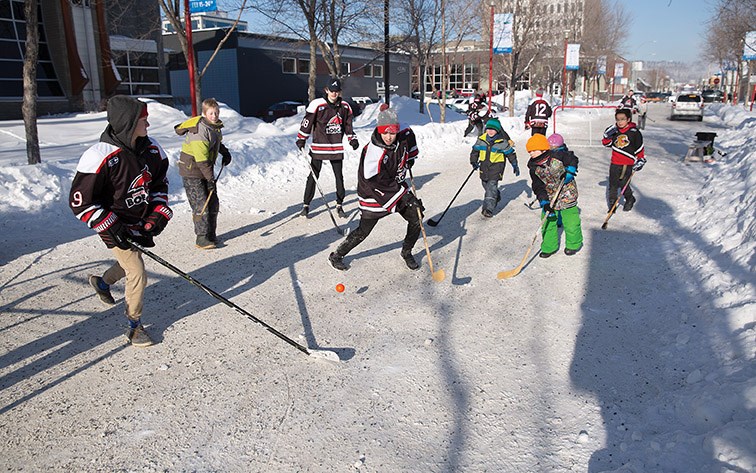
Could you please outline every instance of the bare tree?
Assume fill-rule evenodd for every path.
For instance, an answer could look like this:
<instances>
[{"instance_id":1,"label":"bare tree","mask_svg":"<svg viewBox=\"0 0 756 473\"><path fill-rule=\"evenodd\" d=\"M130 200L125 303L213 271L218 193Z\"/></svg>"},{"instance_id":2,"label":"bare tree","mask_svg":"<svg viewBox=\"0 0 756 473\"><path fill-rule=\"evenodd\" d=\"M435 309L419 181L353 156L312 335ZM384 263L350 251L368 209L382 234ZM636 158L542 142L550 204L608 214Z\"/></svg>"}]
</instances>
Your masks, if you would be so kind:
<instances>
[{"instance_id":1,"label":"bare tree","mask_svg":"<svg viewBox=\"0 0 756 473\"><path fill-rule=\"evenodd\" d=\"M747 32L756 30L756 0L718 0L715 9L715 16L710 20L706 40L707 45L706 58L716 63L723 71L736 66L740 85L746 82L743 77L742 67L737 67L740 63L744 48L745 36ZM728 85L734 90L733 84L722 83L723 87ZM727 81L726 73L722 80ZM742 91L735 91L739 96Z\"/></svg>"},{"instance_id":2,"label":"bare tree","mask_svg":"<svg viewBox=\"0 0 756 473\"><path fill-rule=\"evenodd\" d=\"M41 163L37 123L37 84L36 77L39 49L38 4L37 0L24 0L24 13L26 21L26 41L23 71L23 96L22 111L25 129L27 160L28 164L37 164Z\"/></svg>"},{"instance_id":3,"label":"bare tree","mask_svg":"<svg viewBox=\"0 0 756 473\"><path fill-rule=\"evenodd\" d=\"M184 56L188 63L190 62L189 47L186 30L182 21L184 9L184 2L181 0L160 0L160 4L167 19L175 31L183 52ZM247 0L243 0L237 17L232 26L226 32L225 36L218 44L202 70L197 74L195 83L196 99L195 105L199 111L202 103L201 82L202 78L215 57L223 45L235 30L242 14Z\"/></svg>"}]
</instances>

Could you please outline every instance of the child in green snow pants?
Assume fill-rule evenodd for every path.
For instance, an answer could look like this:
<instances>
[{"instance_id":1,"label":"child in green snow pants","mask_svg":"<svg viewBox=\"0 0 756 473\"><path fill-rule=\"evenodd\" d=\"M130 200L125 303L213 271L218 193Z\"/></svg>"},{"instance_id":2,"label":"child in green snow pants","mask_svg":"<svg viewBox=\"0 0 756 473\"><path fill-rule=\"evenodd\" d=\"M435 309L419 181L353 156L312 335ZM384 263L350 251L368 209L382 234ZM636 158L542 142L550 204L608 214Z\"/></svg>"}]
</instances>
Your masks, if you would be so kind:
<instances>
[{"instance_id":1,"label":"child in green snow pants","mask_svg":"<svg viewBox=\"0 0 756 473\"><path fill-rule=\"evenodd\" d=\"M552 253L556 252L559 246L559 238L557 222L559 216L561 216L565 237L565 250L577 250L581 248L583 242L583 238L581 228L580 212L578 206L574 206L564 210L558 211L552 216L547 217L542 229L542 235L543 239L541 249L542 253Z\"/></svg>"}]
</instances>

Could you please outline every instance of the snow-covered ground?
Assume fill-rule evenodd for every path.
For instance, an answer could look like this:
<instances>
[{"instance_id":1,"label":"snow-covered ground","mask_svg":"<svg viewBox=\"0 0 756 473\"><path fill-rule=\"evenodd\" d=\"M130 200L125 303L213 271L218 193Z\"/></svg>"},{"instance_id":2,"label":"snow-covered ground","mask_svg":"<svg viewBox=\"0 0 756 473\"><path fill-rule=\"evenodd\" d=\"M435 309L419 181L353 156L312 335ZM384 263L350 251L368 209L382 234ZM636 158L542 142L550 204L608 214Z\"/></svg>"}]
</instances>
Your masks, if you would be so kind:
<instances>
[{"instance_id":1,"label":"snow-covered ground","mask_svg":"<svg viewBox=\"0 0 756 473\"><path fill-rule=\"evenodd\" d=\"M578 179L585 246L577 255L532 259L517 277L499 282L496 272L517 266L538 226L539 213L524 206L532 199L527 172L516 178L508 168L501 186L503 200L493 219L484 221L479 214L483 190L474 175L438 226L426 228L434 265L447 273L444 282L433 282L421 240L414 250L424 268L411 273L398 256L405 222L396 215L382 220L368 239L345 259L352 269L343 274L328 267L327 254L341 241L317 195L311 219L296 218L308 169L293 144L301 116L266 124L222 108L226 142L235 159L219 180L221 248L209 252L194 249L191 216L175 166L169 173L174 218L153 251L300 344L336 352L343 361L337 365L308 357L150 259L144 321L159 344L144 350L124 345L122 305L103 309L85 281L88 274L103 272L113 259L98 238L71 214L66 199L79 154L96 141L105 124L105 113L44 117L39 123L43 164L27 167L21 121L0 122L0 435L4 470L98 471L527 472L756 472L756 192L756 117L741 107L711 105L703 122L668 122L666 104L652 104L645 136L649 164L633 179L639 201L632 213L619 212L602 231L609 155L594 144L604 127L612 123L611 110L558 112L557 127L581 158ZM410 98L393 99L401 121L417 133L422 156L413 170L428 217L439 216L470 171L468 157L473 138L460 138L467 122L451 111L440 125L437 105L430 106L433 123ZM186 117L177 110L150 102L150 134L161 142L175 165L181 143L171 128ZM680 162L697 130L717 132L717 164ZM516 117L503 119L525 171L527 137L521 120L528 97L517 98ZM356 152L349 151L345 166L350 229L356 228ZM377 105L370 105L354 123L363 145L375 124ZM321 183L331 201L334 197L333 176L326 164Z\"/></svg>"}]
</instances>

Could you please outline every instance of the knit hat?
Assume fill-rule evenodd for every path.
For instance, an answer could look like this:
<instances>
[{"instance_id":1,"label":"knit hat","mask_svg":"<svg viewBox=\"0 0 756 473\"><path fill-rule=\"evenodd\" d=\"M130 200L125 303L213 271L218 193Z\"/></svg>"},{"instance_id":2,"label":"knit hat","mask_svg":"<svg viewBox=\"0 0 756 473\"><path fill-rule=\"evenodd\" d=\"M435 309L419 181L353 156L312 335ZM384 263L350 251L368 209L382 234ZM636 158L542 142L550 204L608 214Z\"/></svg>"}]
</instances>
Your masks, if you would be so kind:
<instances>
[{"instance_id":1,"label":"knit hat","mask_svg":"<svg viewBox=\"0 0 756 473\"><path fill-rule=\"evenodd\" d=\"M528 140L526 144L526 148L527 152L538 150L550 150L550 146L549 142L545 136L541 134L537 133Z\"/></svg>"},{"instance_id":2,"label":"knit hat","mask_svg":"<svg viewBox=\"0 0 756 473\"><path fill-rule=\"evenodd\" d=\"M380 111L377 118L377 129L379 134L388 133L398 133L399 129L399 121L396 113L393 109L389 109L389 105L384 103L380 107Z\"/></svg>"},{"instance_id":3,"label":"knit hat","mask_svg":"<svg viewBox=\"0 0 756 473\"><path fill-rule=\"evenodd\" d=\"M551 148L557 148L563 145L564 145L564 140L562 136L560 134L554 133L548 137L548 141L551 146Z\"/></svg>"},{"instance_id":4,"label":"knit hat","mask_svg":"<svg viewBox=\"0 0 756 473\"><path fill-rule=\"evenodd\" d=\"M485 127L485 129L493 129L497 131L498 132L502 132L503 130L502 126L498 118L491 118L486 122Z\"/></svg>"},{"instance_id":5,"label":"knit hat","mask_svg":"<svg viewBox=\"0 0 756 473\"><path fill-rule=\"evenodd\" d=\"M542 89L538 89L535 94L537 98L538 97L543 97L544 91Z\"/></svg>"}]
</instances>

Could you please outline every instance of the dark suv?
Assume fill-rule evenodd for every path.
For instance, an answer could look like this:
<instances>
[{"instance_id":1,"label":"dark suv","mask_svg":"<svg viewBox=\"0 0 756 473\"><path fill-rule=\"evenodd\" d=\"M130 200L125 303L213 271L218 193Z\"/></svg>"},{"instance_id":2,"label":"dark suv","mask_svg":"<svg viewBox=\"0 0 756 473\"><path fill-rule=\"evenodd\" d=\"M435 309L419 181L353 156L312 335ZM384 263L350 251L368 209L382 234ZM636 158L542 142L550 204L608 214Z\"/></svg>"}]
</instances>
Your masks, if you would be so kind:
<instances>
[{"instance_id":1,"label":"dark suv","mask_svg":"<svg viewBox=\"0 0 756 473\"><path fill-rule=\"evenodd\" d=\"M722 102L724 97L724 93L720 90L711 89L707 89L702 91L702 95L704 102L710 103L711 102Z\"/></svg>"}]
</instances>

